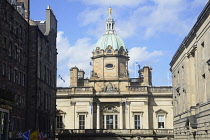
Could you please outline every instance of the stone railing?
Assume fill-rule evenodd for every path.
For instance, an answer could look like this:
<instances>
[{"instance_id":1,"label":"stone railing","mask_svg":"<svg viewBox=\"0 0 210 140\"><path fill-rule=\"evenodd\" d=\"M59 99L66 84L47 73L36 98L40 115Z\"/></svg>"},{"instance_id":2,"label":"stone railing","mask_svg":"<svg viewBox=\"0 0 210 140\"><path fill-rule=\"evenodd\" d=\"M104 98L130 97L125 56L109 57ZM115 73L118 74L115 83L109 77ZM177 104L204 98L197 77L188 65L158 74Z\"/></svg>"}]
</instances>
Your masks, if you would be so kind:
<instances>
[{"instance_id":1,"label":"stone railing","mask_svg":"<svg viewBox=\"0 0 210 140\"><path fill-rule=\"evenodd\" d=\"M75 92L80 91L84 92L87 91L92 91L92 88L90 87L74 87L72 88Z\"/></svg>"},{"instance_id":2,"label":"stone railing","mask_svg":"<svg viewBox=\"0 0 210 140\"><path fill-rule=\"evenodd\" d=\"M154 130L154 134L159 135L173 135L174 134L174 130L172 129L154 129L153 132Z\"/></svg>"},{"instance_id":3,"label":"stone railing","mask_svg":"<svg viewBox=\"0 0 210 140\"><path fill-rule=\"evenodd\" d=\"M72 88L66 87L58 87L57 90L56 95L67 95L71 93L72 93Z\"/></svg>"},{"instance_id":4,"label":"stone railing","mask_svg":"<svg viewBox=\"0 0 210 140\"><path fill-rule=\"evenodd\" d=\"M159 93L172 93L172 87L168 86L157 87L153 86L155 87L143 86L127 86L128 91L133 92L144 92Z\"/></svg>"},{"instance_id":5,"label":"stone railing","mask_svg":"<svg viewBox=\"0 0 210 140\"><path fill-rule=\"evenodd\" d=\"M150 87L148 88L149 92L156 93L172 93L172 87L168 86L165 86L161 87Z\"/></svg>"},{"instance_id":6,"label":"stone railing","mask_svg":"<svg viewBox=\"0 0 210 140\"><path fill-rule=\"evenodd\" d=\"M149 90L147 88L149 87L143 86L127 86L128 91L135 92L146 92Z\"/></svg>"},{"instance_id":7,"label":"stone railing","mask_svg":"<svg viewBox=\"0 0 210 140\"><path fill-rule=\"evenodd\" d=\"M83 93L81 94L85 93L84 94L88 93L92 93L93 91L93 87L70 87L68 88L64 87L66 88L58 87L57 90L57 95L65 95L74 94L78 94L76 93L80 94Z\"/></svg>"},{"instance_id":8,"label":"stone railing","mask_svg":"<svg viewBox=\"0 0 210 140\"><path fill-rule=\"evenodd\" d=\"M57 136L68 135L99 135L104 136L102 135L119 136L169 136L173 137L174 134L173 129L138 129L140 130L134 129L115 129L111 130L105 129L87 129L83 130L75 129L63 129L59 130L56 130L56 134Z\"/></svg>"}]
</instances>

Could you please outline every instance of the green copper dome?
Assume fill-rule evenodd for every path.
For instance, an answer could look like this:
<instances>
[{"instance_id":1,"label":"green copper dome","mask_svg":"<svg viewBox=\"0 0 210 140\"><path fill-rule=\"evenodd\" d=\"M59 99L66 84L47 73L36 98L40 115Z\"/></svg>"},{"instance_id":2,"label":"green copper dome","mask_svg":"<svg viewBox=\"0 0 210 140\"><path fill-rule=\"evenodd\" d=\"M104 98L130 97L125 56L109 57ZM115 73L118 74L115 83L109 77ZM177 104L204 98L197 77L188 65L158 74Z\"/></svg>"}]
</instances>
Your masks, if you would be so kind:
<instances>
[{"instance_id":1,"label":"green copper dome","mask_svg":"<svg viewBox=\"0 0 210 140\"><path fill-rule=\"evenodd\" d=\"M126 49L125 45L123 41L118 35L114 34L104 34L97 42L96 47L101 47L99 48L105 50L109 45L113 47L112 48L115 50L118 49L118 51L121 47L122 46L125 51Z\"/></svg>"},{"instance_id":2,"label":"green copper dome","mask_svg":"<svg viewBox=\"0 0 210 140\"><path fill-rule=\"evenodd\" d=\"M115 21L112 17L111 15L112 11L112 8L109 8L108 11L109 15L107 19L106 20L106 31L104 35L99 39L96 45L96 47L101 47L99 48L104 50L109 46L113 46L111 47L115 50L117 49L119 50L122 46L125 51L126 51L126 48L124 43L122 39L117 35L115 30L114 29L115 25Z\"/></svg>"}]
</instances>

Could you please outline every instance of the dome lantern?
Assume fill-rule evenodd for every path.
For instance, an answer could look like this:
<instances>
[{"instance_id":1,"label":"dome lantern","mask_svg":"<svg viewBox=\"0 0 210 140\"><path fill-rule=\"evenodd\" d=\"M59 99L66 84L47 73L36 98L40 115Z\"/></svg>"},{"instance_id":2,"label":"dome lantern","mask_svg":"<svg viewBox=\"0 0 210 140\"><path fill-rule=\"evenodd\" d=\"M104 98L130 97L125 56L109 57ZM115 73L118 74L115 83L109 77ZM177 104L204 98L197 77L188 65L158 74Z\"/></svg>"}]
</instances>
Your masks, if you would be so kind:
<instances>
[{"instance_id":1,"label":"dome lantern","mask_svg":"<svg viewBox=\"0 0 210 140\"><path fill-rule=\"evenodd\" d=\"M97 41L96 46L96 47L100 47L99 48L104 50L109 46L113 46L111 47L115 50L120 50L118 49L123 48L126 52L127 50L123 41L117 34L115 30L114 29L115 25L115 21L112 17L111 14L112 16L112 8L109 8L108 11L108 18L106 20L106 31L104 35Z\"/></svg>"}]
</instances>

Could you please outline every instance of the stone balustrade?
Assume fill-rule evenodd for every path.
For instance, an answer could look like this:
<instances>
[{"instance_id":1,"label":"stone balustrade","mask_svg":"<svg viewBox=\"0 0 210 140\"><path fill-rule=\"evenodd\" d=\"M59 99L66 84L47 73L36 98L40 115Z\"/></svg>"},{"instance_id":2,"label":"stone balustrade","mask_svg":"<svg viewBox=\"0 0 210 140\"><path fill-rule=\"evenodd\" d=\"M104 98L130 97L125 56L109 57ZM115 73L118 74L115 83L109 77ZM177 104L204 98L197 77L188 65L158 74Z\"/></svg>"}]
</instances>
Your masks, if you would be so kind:
<instances>
[{"instance_id":1,"label":"stone balustrade","mask_svg":"<svg viewBox=\"0 0 210 140\"><path fill-rule=\"evenodd\" d=\"M67 88L59 87L56 89L60 92L57 92L57 95L66 95L78 93L82 93L86 94L87 93L91 93L91 95L93 91L93 87L69 87Z\"/></svg>"},{"instance_id":2,"label":"stone balustrade","mask_svg":"<svg viewBox=\"0 0 210 140\"><path fill-rule=\"evenodd\" d=\"M100 135L107 134L109 135L126 136L124 135L129 136L173 136L174 134L173 129L138 129L140 130L134 129L115 129L111 130L105 129L87 129L83 130L77 129L59 129L61 130L56 130L56 134L58 137L63 135L67 136L65 135L86 135L84 134L91 135Z\"/></svg>"},{"instance_id":3,"label":"stone balustrade","mask_svg":"<svg viewBox=\"0 0 210 140\"><path fill-rule=\"evenodd\" d=\"M144 92L159 93L172 93L172 87L168 86L155 87L154 85L154 87L142 86L127 86L128 91L133 92Z\"/></svg>"},{"instance_id":4,"label":"stone balustrade","mask_svg":"<svg viewBox=\"0 0 210 140\"><path fill-rule=\"evenodd\" d=\"M127 86L128 90L128 91L135 92L147 92L148 91L148 87L144 86Z\"/></svg>"},{"instance_id":5,"label":"stone balustrade","mask_svg":"<svg viewBox=\"0 0 210 140\"><path fill-rule=\"evenodd\" d=\"M149 92L156 93L172 93L172 87L168 86L170 87L165 86L167 87L150 87L148 88Z\"/></svg>"}]
</instances>

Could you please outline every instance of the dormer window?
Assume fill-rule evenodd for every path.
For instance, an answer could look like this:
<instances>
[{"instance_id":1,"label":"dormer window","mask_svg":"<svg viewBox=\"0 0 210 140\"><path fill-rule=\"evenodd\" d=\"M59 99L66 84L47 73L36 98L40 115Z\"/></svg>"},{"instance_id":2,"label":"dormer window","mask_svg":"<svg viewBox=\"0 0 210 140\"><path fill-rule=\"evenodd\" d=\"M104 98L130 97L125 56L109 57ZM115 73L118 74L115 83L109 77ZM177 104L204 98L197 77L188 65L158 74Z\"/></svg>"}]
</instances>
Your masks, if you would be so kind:
<instances>
[{"instance_id":1,"label":"dormer window","mask_svg":"<svg viewBox=\"0 0 210 140\"><path fill-rule=\"evenodd\" d=\"M112 53L112 51L110 50L108 50L107 53Z\"/></svg>"}]
</instances>

